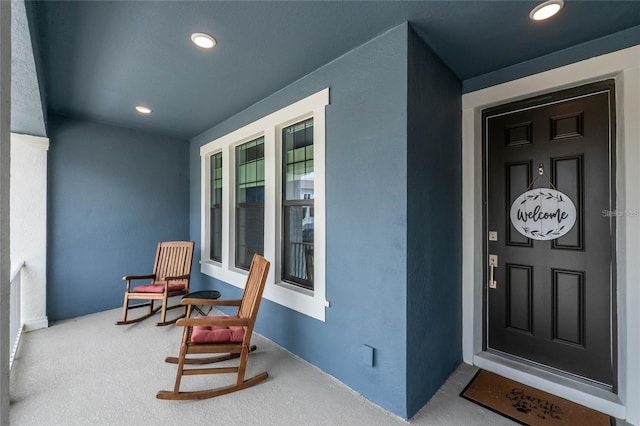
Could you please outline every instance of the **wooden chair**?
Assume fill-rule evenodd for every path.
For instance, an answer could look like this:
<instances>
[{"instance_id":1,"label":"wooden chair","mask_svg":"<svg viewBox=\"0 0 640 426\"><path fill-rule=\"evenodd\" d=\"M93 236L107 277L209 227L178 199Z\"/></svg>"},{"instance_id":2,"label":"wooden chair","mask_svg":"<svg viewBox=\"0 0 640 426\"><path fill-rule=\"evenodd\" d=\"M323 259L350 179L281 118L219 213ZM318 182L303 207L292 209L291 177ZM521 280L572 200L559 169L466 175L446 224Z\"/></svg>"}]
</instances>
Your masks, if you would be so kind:
<instances>
[{"instance_id":1,"label":"wooden chair","mask_svg":"<svg viewBox=\"0 0 640 426\"><path fill-rule=\"evenodd\" d=\"M186 316L186 306L179 304L168 306L168 299L175 296L181 296L188 293L194 246L194 242L171 241L158 243L154 265L153 274L138 276L124 276L123 280L127 281L121 321L116 322L116 325L132 324L143 320L153 315L161 309L161 320L156 325L166 325L174 323L177 319ZM129 310L149 306L148 314L131 320L127 320ZM183 307L184 311L183 315L166 322L166 314L167 310ZM131 289L132 280L152 280L148 284L137 286ZM130 305L129 300L147 300L147 302ZM161 300L161 305L154 308L155 300Z\"/></svg>"},{"instance_id":2,"label":"wooden chair","mask_svg":"<svg viewBox=\"0 0 640 426\"><path fill-rule=\"evenodd\" d=\"M241 300L216 300L184 298L182 303L189 305L188 315L189 317L192 305L227 306L238 306L237 316L213 316L178 319L177 326L184 326L179 357L167 357L165 362L178 364L174 391L159 391L156 398L175 400L200 399L215 397L250 387L268 378L268 373L264 372L245 380L245 375L249 352L255 351L255 346L250 346L251 337L270 266L269 262L257 253L253 258ZM237 373L235 384L222 387L198 391L180 392L181 376L205 374L219 374L221 373ZM185 368L186 365L203 365L240 357L238 367L198 368ZM187 358L188 355L197 354L225 354L205 358L199 357Z\"/></svg>"}]
</instances>

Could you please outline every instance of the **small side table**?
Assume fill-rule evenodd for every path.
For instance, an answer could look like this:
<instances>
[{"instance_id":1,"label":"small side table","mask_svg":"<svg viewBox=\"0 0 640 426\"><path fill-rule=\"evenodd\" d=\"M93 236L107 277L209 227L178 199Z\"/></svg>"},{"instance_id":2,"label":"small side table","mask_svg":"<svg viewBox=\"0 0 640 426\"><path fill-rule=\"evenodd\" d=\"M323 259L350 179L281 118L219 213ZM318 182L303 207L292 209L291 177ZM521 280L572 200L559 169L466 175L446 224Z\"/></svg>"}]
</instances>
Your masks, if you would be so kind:
<instances>
[{"instance_id":1,"label":"small side table","mask_svg":"<svg viewBox=\"0 0 640 426\"><path fill-rule=\"evenodd\" d=\"M214 290L205 290L199 291L189 293L181 298L183 299L187 298L206 299L213 300L218 299L221 295L220 291ZM197 305L192 305L194 310L195 310L202 316L207 316L210 312L212 310L212 306L208 306L209 310L205 313L201 307Z\"/></svg>"}]
</instances>

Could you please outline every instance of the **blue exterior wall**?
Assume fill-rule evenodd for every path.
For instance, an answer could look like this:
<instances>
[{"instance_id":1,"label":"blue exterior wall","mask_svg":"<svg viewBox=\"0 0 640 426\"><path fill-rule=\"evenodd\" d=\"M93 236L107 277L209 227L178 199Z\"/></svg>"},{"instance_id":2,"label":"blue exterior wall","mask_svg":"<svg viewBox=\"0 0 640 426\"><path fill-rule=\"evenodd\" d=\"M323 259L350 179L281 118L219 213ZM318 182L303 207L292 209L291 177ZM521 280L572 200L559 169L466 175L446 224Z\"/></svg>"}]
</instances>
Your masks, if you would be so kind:
<instances>
[{"instance_id":1,"label":"blue exterior wall","mask_svg":"<svg viewBox=\"0 0 640 426\"><path fill-rule=\"evenodd\" d=\"M161 240L183 240L189 238L188 161L188 142L112 126L54 116L49 116L50 148L48 158L47 313L49 320L58 320L106 310L121 306L125 286L121 276L129 274L144 274L152 272L157 242Z\"/></svg>"},{"instance_id":2,"label":"blue exterior wall","mask_svg":"<svg viewBox=\"0 0 640 426\"><path fill-rule=\"evenodd\" d=\"M461 292L462 236L461 106L461 82L430 48L410 28L408 40L407 202L407 400L407 410L409 417L416 413L433 395L462 360L462 319Z\"/></svg>"},{"instance_id":3,"label":"blue exterior wall","mask_svg":"<svg viewBox=\"0 0 640 426\"><path fill-rule=\"evenodd\" d=\"M622 31L540 57L482 75L464 80L463 85L463 92L467 93L521 78L605 54L640 44L640 26L635 26Z\"/></svg>"},{"instance_id":4,"label":"blue exterior wall","mask_svg":"<svg viewBox=\"0 0 640 426\"><path fill-rule=\"evenodd\" d=\"M407 24L403 24L326 65L193 139L191 143L191 238L200 244L200 146L322 89L330 87L330 104L326 109L326 286L331 307L326 309L326 322L318 321L265 299L262 303L256 327L257 331L330 374L377 404L406 418L406 257L407 249L406 208L407 204L406 183L407 158L406 154ZM196 273L197 286L220 289L225 298L240 297L239 289ZM363 363L363 348L365 344L375 348L375 365L371 368Z\"/></svg>"}]
</instances>

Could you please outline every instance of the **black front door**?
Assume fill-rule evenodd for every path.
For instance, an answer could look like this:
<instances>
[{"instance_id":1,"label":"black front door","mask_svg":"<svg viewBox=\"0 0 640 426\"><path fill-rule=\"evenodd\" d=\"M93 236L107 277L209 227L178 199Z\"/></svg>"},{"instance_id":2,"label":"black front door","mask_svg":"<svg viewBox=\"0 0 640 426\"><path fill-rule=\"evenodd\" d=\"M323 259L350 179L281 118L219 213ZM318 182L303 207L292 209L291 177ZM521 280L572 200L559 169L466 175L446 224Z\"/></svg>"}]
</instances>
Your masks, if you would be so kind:
<instances>
[{"instance_id":1,"label":"black front door","mask_svg":"<svg viewBox=\"0 0 640 426\"><path fill-rule=\"evenodd\" d=\"M614 205L614 88L612 80L490 109L483 112L483 129L485 152L485 224L486 228L485 267L487 273L485 345L489 351L496 351L610 386L613 386L613 342L615 338L615 323L612 319L615 283L614 247L615 215L611 210ZM575 206L575 223L569 232L555 239L539 240L537 235L524 235L517 231L510 218L510 206L530 185L538 174L540 165L544 174L536 180L532 188L555 188L568 196ZM489 255L497 262L497 267L489 267ZM488 282L491 272L495 283L491 287Z\"/></svg>"}]
</instances>

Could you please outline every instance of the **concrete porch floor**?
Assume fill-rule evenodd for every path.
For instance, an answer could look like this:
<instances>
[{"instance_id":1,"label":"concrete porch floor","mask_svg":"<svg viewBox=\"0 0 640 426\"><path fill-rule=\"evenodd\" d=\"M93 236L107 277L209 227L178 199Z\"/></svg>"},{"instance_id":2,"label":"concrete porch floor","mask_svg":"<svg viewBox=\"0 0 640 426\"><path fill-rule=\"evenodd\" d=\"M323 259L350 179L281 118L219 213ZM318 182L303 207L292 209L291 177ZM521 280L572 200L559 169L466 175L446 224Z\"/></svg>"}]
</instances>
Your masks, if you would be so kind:
<instances>
[{"instance_id":1,"label":"concrete porch floor","mask_svg":"<svg viewBox=\"0 0 640 426\"><path fill-rule=\"evenodd\" d=\"M130 326L113 326L120 314L119 309L53 323L49 328L25 333L11 375L11 397L10 422L14 425L148 425L169 424L316 425L407 425L406 421L378 407L330 376L259 335L253 335L259 350L250 358L248 375L268 370L270 379L249 389L209 400L197 401L161 401L154 398L158 389L172 389L175 376L175 366L163 362L164 356L178 354L181 327L154 327L152 319ZM458 396L478 369L462 363L429 402L408 423L418 425L512 425L516 423ZM230 376L196 377L186 385L201 389L227 383Z\"/></svg>"}]
</instances>

